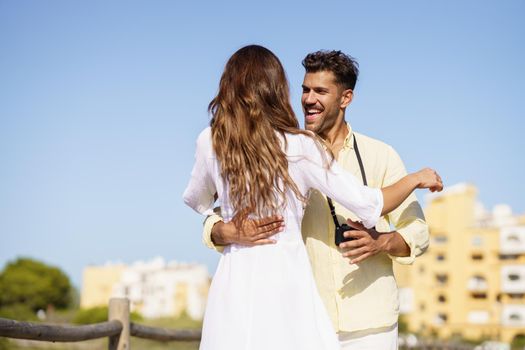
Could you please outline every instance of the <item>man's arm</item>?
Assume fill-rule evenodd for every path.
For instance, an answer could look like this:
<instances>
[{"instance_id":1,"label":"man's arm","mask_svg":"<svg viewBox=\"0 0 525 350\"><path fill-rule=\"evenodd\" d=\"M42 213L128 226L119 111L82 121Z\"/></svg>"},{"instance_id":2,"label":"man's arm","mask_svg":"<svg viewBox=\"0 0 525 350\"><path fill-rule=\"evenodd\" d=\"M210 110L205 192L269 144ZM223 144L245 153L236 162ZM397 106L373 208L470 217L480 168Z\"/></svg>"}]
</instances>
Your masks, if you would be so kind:
<instances>
[{"instance_id":1,"label":"man's arm","mask_svg":"<svg viewBox=\"0 0 525 350\"><path fill-rule=\"evenodd\" d=\"M414 262L415 257L420 255L427 249L429 241L429 234L428 227L425 222L423 212L414 194L411 194L399 207L388 214L387 218L389 223L393 224L396 230L391 232L381 233L374 230L367 230L359 224L349 221L348 224L356 229L356 231L347 231L344 236L355 238L355 240L343 243L340 246L344 251L343 255L351 258L352 263L360 262L371 256L381 252L389 254L396 262L403 264L410 264ZM404 165L398 154L389 146L389 151L384 179L381 186L387 186L395 182L407 174Z\"/></svg>"},{"instance_id":2,"label":"man's arm","mask_svg":"<svg viewBox=\"0 0 525 350\"><path fill-rule=\"evenodd\" d=\"M391 256L400 257L405 257L410 256L411 250L409 246L398 231L384 232L379 232L374 229L367 229L361 224L347 219L347 224L356 230L344 232L344 236L348 238L353 238L352 241L345 242L340 244L340 248L344 250L343 256L350 258L350 263L358 263L369 257L381 252L387 253Z\"/></svg>"},{"instance_id":3,"label":"man's arm","mask_svg":"<svg viewBox=\"0 0 525 350\"><path fill-rule=\"evenodd\" d=\"M222 252L223 247L233 243L250 246L269 244L275 243L275 240L270 238L275 234L281 232L284 228L284 221L282 217L278 216L272 216L257 220L246 220L239 227L234 224L233 220L227 223L224 223L221 216L216 214L208 217L204 222L203 237L204 242L208 247Z\"/></svg>"}]
</instances>

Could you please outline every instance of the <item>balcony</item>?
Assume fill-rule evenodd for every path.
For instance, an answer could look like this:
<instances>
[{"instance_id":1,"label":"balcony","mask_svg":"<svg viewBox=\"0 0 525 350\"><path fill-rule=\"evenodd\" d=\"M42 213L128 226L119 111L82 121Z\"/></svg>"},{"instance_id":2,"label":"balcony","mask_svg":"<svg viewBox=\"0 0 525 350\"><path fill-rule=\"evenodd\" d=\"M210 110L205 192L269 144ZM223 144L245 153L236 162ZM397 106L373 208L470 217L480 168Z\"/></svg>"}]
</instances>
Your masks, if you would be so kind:
<instances>
[{"instance_id":1,"label":"balcony","mask_svg":"<svg viewBox=\"0 0 525 350\"><path fill-rule=\"evenodd\" d=\"M448 318L447 314L443 313L438 313L434 316L433 321L434 325L440 326L446 324L448 320Z\"/></svg>"},{"instance_id":2,"label":"balcony","mask_svg":"<svg viewBox=\"0 0 525 350\"><path fill-rule=\"evenodd\" d=\"M525 327L525 305L504 305L502 309L502 323L504 326L508 326Z\"/></svg>"},{"instance_id":3,"label":"balcony","mask_svg":"<svg viewBox=\"0 0 525 350\"><path fill-rule=\"evenodd\" d=\"M482 310L476 310L468 313L467 317L468 323L475 324L485 324L489 323L490 319L490 315L488 311Z\"/></svg>"},{"instance_id":4,"label":"balcony","mask_svg":"<svg viewBox=\"0 0 525 350\"><path fill-rule=\"evenodd\" d=\"M500 233L500 255L510 255L525 254L525 226L512 226L501 228Z\"/></svg>"},{"instance_id":5,"label":"balcony","mask_svg":"<svg viewBox=\"0 0 525 350\"><path fill-rule=\"evenodd\" d=\"M525 293L525 265L506 265L501 267L501 288L502 292L512 294L516 294Z\"/></svg>"},{"instance_id":6,"label":"balcony","mask_svg":"<svg viewBox=\"0 0 525 350\"><path fill-rule=\"evenodd\" d=\"M477 275L470 278L467 283L467 289L472 292L483 292L487 290L488 288L488 284L486 280L483 276L482 276Z\"/></svg>"}]
</instances>

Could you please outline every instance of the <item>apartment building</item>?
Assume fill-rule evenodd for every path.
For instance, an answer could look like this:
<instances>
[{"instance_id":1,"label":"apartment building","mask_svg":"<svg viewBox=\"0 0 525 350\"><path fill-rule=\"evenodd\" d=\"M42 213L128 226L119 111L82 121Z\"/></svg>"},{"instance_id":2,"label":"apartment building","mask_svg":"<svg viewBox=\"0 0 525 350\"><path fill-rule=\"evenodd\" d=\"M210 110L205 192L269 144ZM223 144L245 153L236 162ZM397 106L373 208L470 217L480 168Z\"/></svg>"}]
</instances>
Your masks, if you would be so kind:
<instances>
[{"instance_id":1,"label":"apartment building","mask_svg":"<svg viewBox=\"0 0 525 350\"><path fill-rule=\"evenodd\" d=\"M450 187L442 193L430 196L425 213L431 234L430 247L426 253L417 259L414 265L407 267L396 265L396 274L400 288L400 309L408 323L409 329L414 332L436 335L441 338L448 338L456 335L473 340L484 339L492 339L510 343L515 336L525 336L525 216L515 216L507 205L498 205L491 211L486 211L477 200L477 190L473 185L459 184Z\"/></svg>"},{"instance_id":2,"label":"apartment building","mask_svg":"<svg viewBox=\"0 0 525 350\"><path fill-rule=\"evenodd\" d=\"M198 320L203 318L210 280L206 265L180 263L172 261L167 263L160 257L147 262L139 261L128 266L120 263L115 264L109 263L103 266L89 266L84 269L80 304L82 308L107 305L110 297L125 297L129 299L131 310L136 311L146 318L177 317L185 312L192 318Z\"/></svg>"}]
</instances>

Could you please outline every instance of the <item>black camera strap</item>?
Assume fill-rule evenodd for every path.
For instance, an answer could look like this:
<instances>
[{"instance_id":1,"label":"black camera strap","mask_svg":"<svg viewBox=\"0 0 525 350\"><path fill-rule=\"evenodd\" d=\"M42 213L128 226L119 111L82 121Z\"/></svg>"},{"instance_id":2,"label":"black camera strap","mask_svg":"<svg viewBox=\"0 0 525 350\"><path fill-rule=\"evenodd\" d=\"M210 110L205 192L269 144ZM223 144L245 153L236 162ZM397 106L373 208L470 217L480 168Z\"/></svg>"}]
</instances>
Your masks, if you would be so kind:
<instances>
[{"instance_id":1,"label":"black camera strap","mask_svg":"<svg viewBox=\"0 0 525 350\"><path fill-rule=\"evenodd\" d=\"M363 164L358 147L355 134L353 134L353 141L355 153L356 154L360 169L363 182L365 186L367 185L367 181L365 172ZM327 197L327 199L331 213L335 225L338 229L340 225L337 219L335 211L335 208L330 197Z\"/></svg>"}]
</instances>

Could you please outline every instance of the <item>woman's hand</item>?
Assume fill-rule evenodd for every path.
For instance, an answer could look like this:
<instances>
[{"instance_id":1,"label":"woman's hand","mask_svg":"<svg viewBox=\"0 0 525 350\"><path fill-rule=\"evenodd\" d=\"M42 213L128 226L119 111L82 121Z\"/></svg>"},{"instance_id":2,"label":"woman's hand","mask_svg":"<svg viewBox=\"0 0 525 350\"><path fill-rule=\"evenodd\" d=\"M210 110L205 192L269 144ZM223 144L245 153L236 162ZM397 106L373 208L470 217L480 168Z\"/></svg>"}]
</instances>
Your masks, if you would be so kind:
<instances>
[{"instance_id":1,"label":"woman's hand","mask_svg":"<svg viewBox=\"0 0 525 350\"><path fill-rule=\"evenodd\" d=\"M441 178L438 173L434 170L430 168L425 168L413 174L417 179L418 183L417 188L421 189L428 188L432 192L438 192L442 191L443 187L443 183Z\"/></svg>"},{"instance_id":2,"label":"woman's hand","mask_svg":"<svg viewBox=\"0 0 525 350\"><path fill-rule=\"evenodd\" d=\"M269 244L273 244L277 242L270 237L284 230L284 220L282 216L275 215L256 220L256 219L245 219L240 226L236 225L233 220L227 223L220 221L213 226L211 233L212 242L216 245L220 245L239 244L247 246L251 246Z\"/></svg>"}]
</instances>

